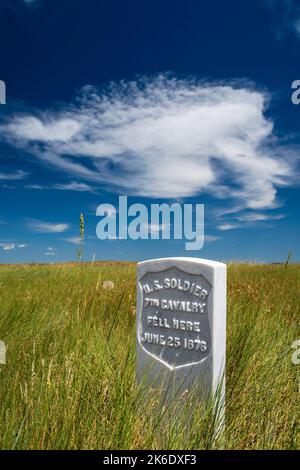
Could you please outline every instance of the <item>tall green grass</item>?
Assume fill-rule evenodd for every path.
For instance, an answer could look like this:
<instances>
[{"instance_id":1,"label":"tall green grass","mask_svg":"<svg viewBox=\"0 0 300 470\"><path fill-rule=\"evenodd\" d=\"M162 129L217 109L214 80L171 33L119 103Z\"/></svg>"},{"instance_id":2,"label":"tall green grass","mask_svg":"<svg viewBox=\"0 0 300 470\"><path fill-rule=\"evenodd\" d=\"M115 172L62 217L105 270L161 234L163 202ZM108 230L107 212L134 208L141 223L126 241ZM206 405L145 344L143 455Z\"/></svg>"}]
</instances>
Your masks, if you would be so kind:
<instances>
[{"instance_id":1,"label":"tall green grass","mask_svg":"<svg viewBox=\"0 0 300 470\"><path fill-rule=\"evenodd\" d=\"M225 442L214 434L214 407L212 403L202 404L194 395L173 406L180 406L180 412L167 404L161 411L157 405L157 396L151 395L144 401L144 390L135 383L135 264L104 264L89 265L33 266L0 267L0 339L7 344L7 364L0 367L0 449L169 449L225 448L234 449L294 449L300 447L300 367L291 363L291 343L300 337L299 317L300 265L270 266L234 264L229 266L228 287L226 420ZM113 281L115 289L105 290L102 283L107 280ZM184 421L184 416L189 416L188 425Z\"/></svg>"}]
</instances>

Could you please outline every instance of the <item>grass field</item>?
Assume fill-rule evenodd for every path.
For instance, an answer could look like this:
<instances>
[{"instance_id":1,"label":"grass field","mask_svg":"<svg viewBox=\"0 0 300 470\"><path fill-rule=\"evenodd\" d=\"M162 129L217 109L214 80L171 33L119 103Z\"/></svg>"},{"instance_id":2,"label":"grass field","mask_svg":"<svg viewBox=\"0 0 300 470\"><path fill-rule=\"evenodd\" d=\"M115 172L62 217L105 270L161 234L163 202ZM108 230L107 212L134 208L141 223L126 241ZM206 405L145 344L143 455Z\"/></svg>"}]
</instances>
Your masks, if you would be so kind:
<instances>
[{"instance_id":1,"label":"grass field","mask_svg":"<svg viewBox=\"0 0 300 470\"><path fill-rule=\"evenodd\" d=\"M135 264L104 263L95 265L11 266L0 267L1 308L0 313L0 337L7 345L6 365L0 365L0 449L185 449L218 448L221 444L213 433L212 412L209 406L197 405L187 430L178 414L168 407L158 414L155 397L149 397L147 404L135 382ZM300 366L291 364L292 343L300 337L300 265L279 266L230 264L228 272L227 379L225 449L300 449ZM110 279L115 285L114 290L105 290L102 283ZM190 407L195 401L188 398L183 406Z\"/></svg>"}]
</instances>

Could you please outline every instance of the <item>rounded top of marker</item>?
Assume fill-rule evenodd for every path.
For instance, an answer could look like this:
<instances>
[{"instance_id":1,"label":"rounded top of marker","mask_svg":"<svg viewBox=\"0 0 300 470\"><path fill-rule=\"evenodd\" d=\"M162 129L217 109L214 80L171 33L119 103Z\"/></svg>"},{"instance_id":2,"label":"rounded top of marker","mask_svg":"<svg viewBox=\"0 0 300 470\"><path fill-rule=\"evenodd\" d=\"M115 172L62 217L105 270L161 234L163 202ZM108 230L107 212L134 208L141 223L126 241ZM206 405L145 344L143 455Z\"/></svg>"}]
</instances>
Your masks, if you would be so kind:
<instances>
[{"instance_id":1,"label":"rounded top of marker","mask_svg":"<svg viewBox=\"0 0 300 470\"><path fill-rule=\"evenodd\" d=\"M217 261L206 259L194 257L168 257L164 258L159 258L146 260L138 262L138 265L141 265L149 263L162 262L180 262L180 261L193 263L196 264L201 264L212 267L217 267L226 266L226 264Z\"/></svg>"}]
</instances>

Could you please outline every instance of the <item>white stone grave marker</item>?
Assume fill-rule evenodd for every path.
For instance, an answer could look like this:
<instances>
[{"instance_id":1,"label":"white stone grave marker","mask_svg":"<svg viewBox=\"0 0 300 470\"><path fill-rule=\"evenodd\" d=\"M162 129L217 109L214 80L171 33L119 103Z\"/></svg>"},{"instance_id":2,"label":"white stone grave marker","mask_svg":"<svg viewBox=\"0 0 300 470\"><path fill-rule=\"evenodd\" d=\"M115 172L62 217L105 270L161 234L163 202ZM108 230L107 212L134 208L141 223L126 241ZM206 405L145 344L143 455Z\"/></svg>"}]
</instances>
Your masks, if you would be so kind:
<instances>
[{"instance_id":1,"label":"white stone grave marker","mask_svg":"<svg viewBox=\"0 0 300 470\"><path fill-rule=\"evenodd\" d=\"M172 397L196 386L203 390L204 395L214 395L219 389L224 398L225 384L226 322L226 265L215 261L193 258L163 258L138 263L137 274L137 373L139 381L143 381L152 388L165 389L167 394Z\"/></svg>"}]
</instances>

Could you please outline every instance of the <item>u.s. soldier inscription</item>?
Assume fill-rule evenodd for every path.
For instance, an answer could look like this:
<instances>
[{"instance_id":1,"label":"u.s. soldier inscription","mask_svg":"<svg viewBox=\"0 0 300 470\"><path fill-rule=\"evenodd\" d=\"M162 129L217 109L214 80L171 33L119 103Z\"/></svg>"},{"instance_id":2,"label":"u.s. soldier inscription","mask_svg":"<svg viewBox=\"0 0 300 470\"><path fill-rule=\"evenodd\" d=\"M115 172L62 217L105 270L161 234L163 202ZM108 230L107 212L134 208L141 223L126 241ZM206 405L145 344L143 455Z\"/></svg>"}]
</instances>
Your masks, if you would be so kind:
<instances>
[{"instance_id":1,"label":"u.s. soldier inscription","mask_svg":"<svg viewBox=\"0 0 300 470\"><path fill-rule=\"evenodd\" d=\"M145 381L153 388L164 388L174 395L179 388L188 389L194 384L198 385L205 393L216 391L221 378L223 379L225 362L226 292L226 266L221 263L193 258L166 258L138 263L137 283L137 367L139 379Z\"/></svg>"}]
</instances>

